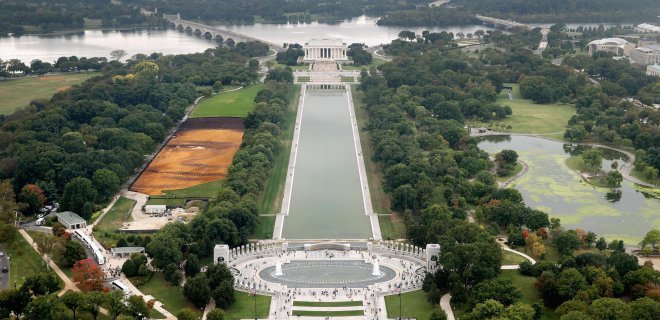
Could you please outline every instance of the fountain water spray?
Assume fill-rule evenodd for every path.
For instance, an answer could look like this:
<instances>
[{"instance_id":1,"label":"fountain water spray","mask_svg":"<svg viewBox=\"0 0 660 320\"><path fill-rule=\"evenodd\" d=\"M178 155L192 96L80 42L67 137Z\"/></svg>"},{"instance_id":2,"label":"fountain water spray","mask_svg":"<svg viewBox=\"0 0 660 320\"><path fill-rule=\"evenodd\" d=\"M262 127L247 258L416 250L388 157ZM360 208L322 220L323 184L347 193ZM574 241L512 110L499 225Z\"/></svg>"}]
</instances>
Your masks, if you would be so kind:
<instances>
[{"instance_id":1,"label":"fountain water spray","mask_svg":"<svg viewBox=\"0 0 660 320\"><path fill-rule=\"evenodd\" d=\"M276 262L276 266L274 276L282 276L284 275L282 271L282 266L280 261L279 260Z\"/></svg>"},{"instance_id":2,"label":"fountain water spray","mask_svg":"<svg viewBox=\"0 0 660 320\"><path fill-rule=\"evenodd\" d=\"M380 270L378 261L375 261L373 266L372 275L375 276L379 276L381 275L381 271Z\"/></svg>"}]
</instances>

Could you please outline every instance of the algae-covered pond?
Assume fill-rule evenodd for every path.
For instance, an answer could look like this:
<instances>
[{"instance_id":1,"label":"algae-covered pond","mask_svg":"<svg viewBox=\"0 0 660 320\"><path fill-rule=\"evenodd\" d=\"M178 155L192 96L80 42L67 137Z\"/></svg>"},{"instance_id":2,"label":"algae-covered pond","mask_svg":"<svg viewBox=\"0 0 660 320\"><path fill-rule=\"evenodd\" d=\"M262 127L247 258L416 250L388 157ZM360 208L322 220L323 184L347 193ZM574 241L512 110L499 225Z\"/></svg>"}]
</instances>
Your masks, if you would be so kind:
<instances>
[{"instance_id":1,"label":"algae-covered pond","mask_svg":"<svg viewBox=\"0 0 660 320\"><path fill-rule=\"evenodd\" d=\"M636 244L643 238L647 231L660 228L660 201L638 190L633 183L624 180L620 188L621 196L618 201L609 201L606 196L610 189L594 187L586 182L565 164L571 153L579 152L581 148L572 148L570 144L529 136L495 136L484 138L477 146L489 153L496 153L503 149L515 150L519 156L529 167L528 172L512 185L522 194L526 204L533 208L545 211L552 217L560 217L563 227L572 228L580 228L594 232L610 241L614 239L622 239L628 244ZM623 154L609 150L604 150L603 170L610 170L610 163L616 159L621 165L627 157Z\"/></svg>"}]
</instances>

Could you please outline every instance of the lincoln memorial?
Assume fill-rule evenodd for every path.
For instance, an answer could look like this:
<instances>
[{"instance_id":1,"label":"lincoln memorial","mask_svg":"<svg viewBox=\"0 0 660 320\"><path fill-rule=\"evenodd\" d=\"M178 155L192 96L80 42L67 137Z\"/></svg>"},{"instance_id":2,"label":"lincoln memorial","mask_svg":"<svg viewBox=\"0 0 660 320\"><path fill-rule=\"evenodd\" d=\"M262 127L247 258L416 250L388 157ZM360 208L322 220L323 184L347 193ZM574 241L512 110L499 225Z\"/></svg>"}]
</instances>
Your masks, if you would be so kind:
<instances>
[{"instance_id":1,"label":"lincoln memorial","mask_svg":"<svg viewBox=\"0 0 660 320\"><path fill-rule=\"evenodd\" d=\"M333 61L338 62L343 61L348 62L348 58L346 54L347 47L346 43L343 43L341 39L310 39L304 46L304 51L305 55L302 62L312 63L310 62Z\"/></svg>"}]
</instances>

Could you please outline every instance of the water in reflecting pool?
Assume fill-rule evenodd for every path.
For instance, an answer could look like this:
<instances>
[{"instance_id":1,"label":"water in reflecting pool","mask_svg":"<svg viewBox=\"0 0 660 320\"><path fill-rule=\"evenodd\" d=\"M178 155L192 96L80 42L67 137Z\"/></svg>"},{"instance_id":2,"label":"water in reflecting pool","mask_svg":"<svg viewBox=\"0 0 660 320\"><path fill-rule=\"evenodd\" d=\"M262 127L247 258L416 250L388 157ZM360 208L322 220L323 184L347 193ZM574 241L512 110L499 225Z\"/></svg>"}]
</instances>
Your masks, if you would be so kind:
<instances>
[{"instance_id":1,"label":"water in reflecting pool","mask_svg":"<svg viewBox=\"0 0 660 320\"><path fill-rule=\"evenodd\" d=\"M570 228L580 228L592 231L609 239L623 239L629 244L637 244L649 230L660 228L660 201L638 191L631 182L623 181L620 190L620 200L610 201L619 196L609 194L609 201L606 197L610 190L605 188L596 188L582 180L579 175L566 166L565 162L571 155L571 148L560 142L535 137L519 136L486 137L477 146L491 154L496 153L503 149L515 150L523 161L529 166L528 172L514 183L514 187L522 193L525 203L530 207L545 211L552 217L560 217L563 226ZM625 155L610 151L604 153L603 170L610 171L611 162L618 159L620 165Z\"/></svg>"}]
</instances>

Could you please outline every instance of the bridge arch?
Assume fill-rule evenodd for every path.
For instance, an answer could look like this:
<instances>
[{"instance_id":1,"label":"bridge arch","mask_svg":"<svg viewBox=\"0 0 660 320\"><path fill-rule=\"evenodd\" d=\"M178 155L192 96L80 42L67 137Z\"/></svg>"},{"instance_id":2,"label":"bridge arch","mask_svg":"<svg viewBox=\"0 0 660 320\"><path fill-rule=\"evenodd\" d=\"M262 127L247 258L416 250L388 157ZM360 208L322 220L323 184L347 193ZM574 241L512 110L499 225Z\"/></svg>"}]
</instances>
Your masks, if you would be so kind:
<instances>
[{"instance_id":1,"label":"bridge arch","mask_svg":"<svg viewBox=\"0 0 660 320\"><path fill-rule=\"evenodd\" d=\"M213 37L214 36L210 33L212 32L206 31L203 35L204 38L207 39L212 39Z\"/></svg>"},{"instance_id":2,"label":"bridge arch","mask_svg":"<svg viewBox=\"0 0 660 320\"><path fill-rule=\"evenodd\" d=\"M178 24L176 27L176 28L179 32L183 32L184 30L184 28L182 24Z\"/></svg>"},{"instance_id":3,"label":"bridge arch","mask_svg":"<svg viewBox=\"0 0 660 320\"><path fill-rule=\"evenodd\" d=\"M190 26L186 26L185 28L185 32L188 33L192 33L193 31L193 30Z\"/></svg>"},{"instance_id":4,"label":"bridge arch","mask_svg":"<svg viewBox=\"0 0 660 320\"><path fill-rule=\"evenodd\" d=\"M195 29L193 32L193 34L197 36L201 36L202 35L202 31L199 29Z\"/></svg>"}]
</instances>

